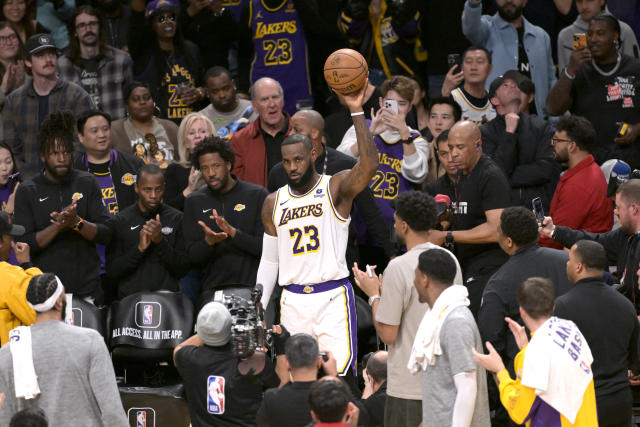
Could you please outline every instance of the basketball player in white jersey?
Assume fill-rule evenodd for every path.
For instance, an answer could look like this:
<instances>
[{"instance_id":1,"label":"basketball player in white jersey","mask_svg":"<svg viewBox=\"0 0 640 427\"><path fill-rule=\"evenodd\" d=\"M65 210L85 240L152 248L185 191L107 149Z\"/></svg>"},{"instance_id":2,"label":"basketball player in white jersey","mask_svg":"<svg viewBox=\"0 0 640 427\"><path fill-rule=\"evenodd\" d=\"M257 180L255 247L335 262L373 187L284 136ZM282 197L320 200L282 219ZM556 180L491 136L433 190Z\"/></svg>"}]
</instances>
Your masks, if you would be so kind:
<instances>
[{"instance_id":1,"label":"basketball player in white jersey","mask_svg":"<svg viewBox=\"0 0 640 427\"><path fill-rule=\"evenodd\" d=\"M367 125L362 108L365 92L363 88L358 94L338 95L350 110L355 128L360 156L358 163L351 169L340 172L332 176L319 174L313 165L317 154L307 136L299 134L288 136L281 145L283 163L289 183L268 196L263 204L262 217L265 230L261 260L256 281L264 286L262 304L266 309L276 281L283 287L281 299L281 322L292 334L304 332L315 337L321 349L330 350L336 360L338 375L345 375L351 365L355 371L357 330L354 294L348 278L349 272L345 259L351 208L354 197L368 186L378 167L378 153Z\"/></svg>"}]
</instances>

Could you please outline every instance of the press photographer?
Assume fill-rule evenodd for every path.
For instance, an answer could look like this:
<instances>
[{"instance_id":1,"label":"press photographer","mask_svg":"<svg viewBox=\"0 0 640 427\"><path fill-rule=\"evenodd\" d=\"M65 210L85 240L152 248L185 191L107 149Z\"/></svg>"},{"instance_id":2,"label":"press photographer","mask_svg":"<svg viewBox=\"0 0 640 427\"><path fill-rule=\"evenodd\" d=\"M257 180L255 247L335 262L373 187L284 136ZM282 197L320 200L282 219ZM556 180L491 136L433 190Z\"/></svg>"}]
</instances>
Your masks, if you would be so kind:
<instances>
[{"instance_id":1,"label":"press photographer","mask_svg":"<svg viewBox=\"0 0 640 427\"><path fill-rule=\"evenodd\" d=\"M262 328L262 316L254 301L249 301L237 296L225 296L222 302L215 301L207 304L203 307L197 317L196 328L197 333L176 347L174 351L174 362L184 382L189 408L192 426L228 425L241 426L255 426L256 413L262 401L262 394L265 389L278 386L279 381L271 360L265 352L264 344L266 332ZM273 334L274 348L276 355L284 354L284 345L289 335L285 328L274 326L277 331Z\"/></svg>"}]
</instances>

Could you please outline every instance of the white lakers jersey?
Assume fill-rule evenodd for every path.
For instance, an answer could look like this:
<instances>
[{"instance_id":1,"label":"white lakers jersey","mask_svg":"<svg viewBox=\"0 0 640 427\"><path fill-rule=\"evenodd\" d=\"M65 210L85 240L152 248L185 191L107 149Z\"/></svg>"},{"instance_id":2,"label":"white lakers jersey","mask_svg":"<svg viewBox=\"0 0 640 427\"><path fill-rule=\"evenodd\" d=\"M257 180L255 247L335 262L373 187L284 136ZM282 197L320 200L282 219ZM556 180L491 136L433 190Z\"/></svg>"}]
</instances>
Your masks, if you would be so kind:
<instances>
[{"instance_id":1,"label":"white lakers jersey","mask_svg":"<svg viewBox=\"0 0 640 427\"><path fill-rule=\"evenodd\" d=\"M277 191L273 214L273 221L277 231L279 263L279 285L284 286L292 284L305 285L340 279L349 276L345 258L350 218L342 218L336 210L332 203L329 186L331 175L322 175L314 187L304 195L294 195L287 184Z\"/></svg>"},{"instance_id":2,"label":"white lakers jersey","mask_svg":"<svg viewBox=\"0 0 640 427\"><path fill-rule=\"evenodd\" d=\"M460 88L457 88L451 91L451 96L458 105L460 106L462 114L461 116L462 120L469 120L474 122L479 125L492 120L496 117L496 111L488 99L484 106L480 108L473 105L466 97Z\"/></svg>"}]
</instances>

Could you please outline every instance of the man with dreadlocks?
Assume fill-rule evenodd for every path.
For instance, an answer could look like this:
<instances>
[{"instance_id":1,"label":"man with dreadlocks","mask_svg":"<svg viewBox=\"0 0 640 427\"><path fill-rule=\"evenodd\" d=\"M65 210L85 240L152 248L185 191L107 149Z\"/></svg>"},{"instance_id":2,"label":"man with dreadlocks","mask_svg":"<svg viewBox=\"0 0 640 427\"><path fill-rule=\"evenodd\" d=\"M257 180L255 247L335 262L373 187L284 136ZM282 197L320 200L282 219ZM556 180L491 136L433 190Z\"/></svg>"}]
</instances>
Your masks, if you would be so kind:
<instances>
[{"instance_id":1,"label":"man with dreadlocks","mask_svg":"<svg viewBox=\"0 0 640 427\"><path fill-rule=\"evenodd\" d=\"M67 291L91 302L101 302L102 294L100 283L100 262L94 241L98 243L108 243L100 239L96 223L103 223L110 218L102 200L100 187L92 174L72 168L73 138L76 121L70 112L56 112L49 115L42 125L38 135L39 156L44 165L44 170L34 177L20 185L16 193L14 218L16 223L25 228L24 242L31 248L34 265L44 271L56 273L66 285Z\"/></svg>"},{"instance_id":2,"label":"man with dreadlocks","mask_svg":"<svg viewBox=\"0 0 640 427\"><path fill-rule=\"evenodd\" d=\"M99 426L124 427L128 424L116 384L114 371L103 338L94 330L65 324L62 320L65 314L66 300L65 288L58 277L49 272L32 278L29 283L26 296L29 304L36 312L35 324L29 327L23 325L10 331L10 345L0 348L0 388L6 395L4 406L0 412L0 425L8 426L12 415L26 407L36 406L43 409L51 426L79 426L88 427Z\"/></svg>"}]
</instances>

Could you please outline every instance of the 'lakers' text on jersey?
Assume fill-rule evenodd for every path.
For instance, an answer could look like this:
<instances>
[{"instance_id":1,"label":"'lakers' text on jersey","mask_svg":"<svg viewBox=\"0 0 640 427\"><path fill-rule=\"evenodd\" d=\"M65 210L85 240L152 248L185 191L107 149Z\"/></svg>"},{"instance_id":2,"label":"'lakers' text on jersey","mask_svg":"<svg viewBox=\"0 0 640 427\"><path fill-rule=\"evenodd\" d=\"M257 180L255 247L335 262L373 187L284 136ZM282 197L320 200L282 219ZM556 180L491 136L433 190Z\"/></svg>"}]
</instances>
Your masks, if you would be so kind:
<instances>
[{"instance_id":1,"label":"'lakers' text on jersey","mask_svg":"<svg viewBox=\"0 0 640 427\"><path fill-rule=\"evenodd\" d=\"M309 107L313 105L313 100L308 71L308 58L306 38L302 24L292 0L284 0L280 6L272 9L267 7L262 0L252 0L250 4L250 20L254 50L254 56L251 67L250 79L252 83L262 77L270 77L276 80L283 86L285 94L285 111L292 115L302 107Z\"/></svg>"},{"instance_id":2,"label":"'lakers' text on jersey","mask_svg":"<svg viewBox=\"0 0 640 427\"><path fill-rule=\"evenodd\" d=\"M342 218L336 210L331 199L329 184L331 176L323 175L309 192L303 195L294 195L288 185L277 190L273 214L273 220L278 236L279 274L279 284L283 286L294 284L302 285L313 284L345 278L349 274L345 259L350 218Z\"/></svg>"}]
</instances>

